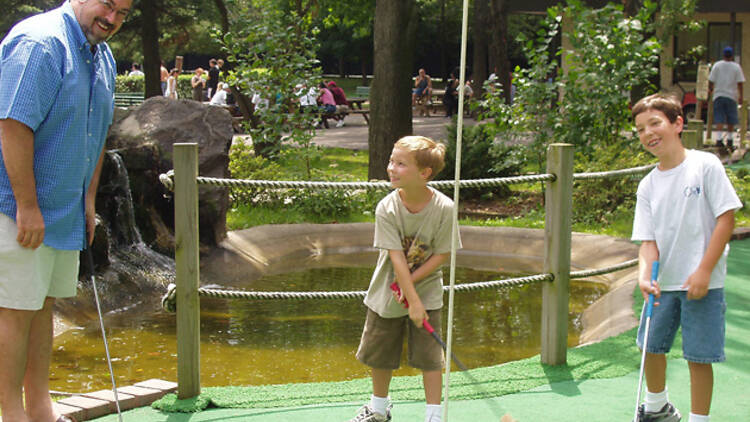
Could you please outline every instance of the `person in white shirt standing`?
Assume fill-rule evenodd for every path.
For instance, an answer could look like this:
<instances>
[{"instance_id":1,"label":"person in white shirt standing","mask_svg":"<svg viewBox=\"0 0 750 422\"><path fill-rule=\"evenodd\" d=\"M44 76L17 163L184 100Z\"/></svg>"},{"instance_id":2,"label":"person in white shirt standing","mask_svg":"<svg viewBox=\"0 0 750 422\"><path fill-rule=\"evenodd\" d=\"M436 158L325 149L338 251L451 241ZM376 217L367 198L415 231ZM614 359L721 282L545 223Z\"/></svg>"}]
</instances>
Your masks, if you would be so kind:
<instances>
[{"instance_id":1,"label":"person in white shirt standing","mask_svg":"<svg viewBox=\"0 0 750 422\"><path fill-rule=\"evenodd\" d=\"M726 46L723 51L723 59L714 64L709 75L709 91L713 93L713 103L714 121L717 125L719 130L717 145L724 147L724 140L726 137L728 148L734 149L733 140L734 126L738 124L738 104L743 104L743 85L745 78L739 64L735 62L732 47ZM727 133L723 133L726 127Z\"/></svg>"}]
</instances>

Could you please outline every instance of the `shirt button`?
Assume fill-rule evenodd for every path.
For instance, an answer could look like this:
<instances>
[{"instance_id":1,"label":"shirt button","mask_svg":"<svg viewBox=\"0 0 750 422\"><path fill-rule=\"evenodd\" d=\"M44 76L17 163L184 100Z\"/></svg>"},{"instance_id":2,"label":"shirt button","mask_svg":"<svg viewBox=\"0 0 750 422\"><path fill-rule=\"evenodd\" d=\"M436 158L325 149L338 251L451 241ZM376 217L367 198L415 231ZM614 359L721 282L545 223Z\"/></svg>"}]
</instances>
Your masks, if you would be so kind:
<instances>
[{"instance_id":1,"label":"shirt button","mask_svg":"<svg viewBox=\"0 0 750 422\"><path fill-rule=\"evenodd\" d=\"M88 133L88 136L90 137L93 135L90 133Z\"/></svg>"}]
</instances>

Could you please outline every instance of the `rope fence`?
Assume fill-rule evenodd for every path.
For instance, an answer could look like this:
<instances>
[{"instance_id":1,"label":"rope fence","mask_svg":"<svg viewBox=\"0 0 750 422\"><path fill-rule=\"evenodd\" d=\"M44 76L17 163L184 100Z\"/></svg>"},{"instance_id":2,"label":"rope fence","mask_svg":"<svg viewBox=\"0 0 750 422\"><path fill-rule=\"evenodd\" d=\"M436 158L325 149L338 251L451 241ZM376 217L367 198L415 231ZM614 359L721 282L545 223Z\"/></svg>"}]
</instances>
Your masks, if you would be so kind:
<instances>
[{"instance_id":1,"label":"rope fence","mask_svg":"<svg viewBox=\"0 0 750 422\"><path fill-rule=\"evenodd\" d=\"M260 300L296 300L319 299L356 299L365 297L367 291L313 291L303 292L297 291L287 292L275 291L271 292L259 291L245 291L199 288L198 293L200 297L231 299ZM456 284L453 290L460 292L507 288L542 282L551 282L555 277L551 274L538 274L534 275L498 280ZM633 259L622 263L599 269L585 270L570 273L570 279L578 279L611 273L638 265L638 259ZM171 283L162 299L162 307L169 312L176 312L176 285ZM449 291L450 286L443 286L443 292Z\"/></svg>"},{"instance_id":2,"label":"rope fence","mask_svg":"<svg viewBox=\"0 0 750 422\"><path fill-rule=\"evenodd\" d=\"M196 182L201 185L235 188L245 188L298 189L313 189L386 190L390 189L390 183L386 181L360 182L293 181L256 180L206 177L199 176ZM483 188L528 183L555 181L555 174L534 174L495 178L464 180L459 181L459 188ZM655 163L633 168L600 172L574 173L572 177L576 180L588 180L623 177L645 173L655 167ZM170 170L166 173L159 175L159 181L170 190L174 190L174 171ZM452 180L430 181L428 186L445 189L453 187L456 183Z\"/></svg>"}]
</instances>

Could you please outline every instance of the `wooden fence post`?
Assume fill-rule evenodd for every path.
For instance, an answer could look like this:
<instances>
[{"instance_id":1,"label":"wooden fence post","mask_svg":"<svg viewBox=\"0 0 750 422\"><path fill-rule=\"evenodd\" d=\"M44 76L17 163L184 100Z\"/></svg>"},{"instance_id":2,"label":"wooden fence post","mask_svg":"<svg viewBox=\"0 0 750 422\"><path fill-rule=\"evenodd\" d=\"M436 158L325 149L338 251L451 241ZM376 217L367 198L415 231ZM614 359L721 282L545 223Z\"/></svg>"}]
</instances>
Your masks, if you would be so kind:
<instances>
[{"instance_id":1,"label":"wooden fence post","mask_svg":"<svg viewBox=\"0 0 750 422\"><path fill-rule=\"evenodd\" d=\"M176 298L177 308L178 398L182 399L194 397L200 394L200 309L198 292L199 282L199 269L198 198L197 179L198 173L198 146L194 143L175 143L173 151L174 167L175 229L176 249L175 253L177 294Z\"/></svg>"},{"instance_id":2,"label":"wooden fence post","mask_svg":"<svg viewBox=\"0 0 750 422\"><path fill-rule=\"evenodd\" d=\"M703 121L698 119L690 119L687 123L687 130L694 130L696 133L695 137L696 141L695 146L696 149L702 149L704 145L704 138Z\"/></svg>"},{"instance_id":3,"label":"wooden fence post","mask_svg":"<svg viewBox=\"0 0 750 422\"><path fill-rule=\"evenodd\" d=\"M547 182L545 197L545 250L544 273L554 274L554 282L543 283L542 330L541 362L545 364L556 365L566 364L568 323L571 245L571 227L574 147L569 144L551 144L548 149L547 158L547 173L556 174L556 181Z\"/></svg>"}]
</instances>

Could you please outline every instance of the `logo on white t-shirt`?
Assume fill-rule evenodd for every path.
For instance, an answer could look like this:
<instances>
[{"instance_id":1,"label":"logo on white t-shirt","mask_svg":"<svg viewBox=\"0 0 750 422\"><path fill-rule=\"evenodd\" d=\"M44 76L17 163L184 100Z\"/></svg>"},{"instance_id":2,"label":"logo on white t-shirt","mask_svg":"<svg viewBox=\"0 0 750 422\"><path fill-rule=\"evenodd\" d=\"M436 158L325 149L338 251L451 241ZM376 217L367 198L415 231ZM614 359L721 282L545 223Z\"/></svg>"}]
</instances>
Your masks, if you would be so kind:
<instances>
[{"instance_id":1,"label":"logo on white t-shirt","mask_svg":"<svg viewBox=\"0 0 750 422\"><path fill-rule=\"evenodd\" d=\"M700 196L701 192L701 187L699 186L689 186L685 188L683 193L685 197L690 198L688 197L695 196Z\"/></svg>"}]
</instances>

